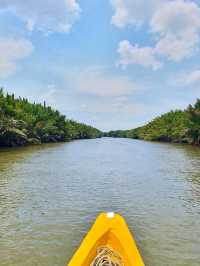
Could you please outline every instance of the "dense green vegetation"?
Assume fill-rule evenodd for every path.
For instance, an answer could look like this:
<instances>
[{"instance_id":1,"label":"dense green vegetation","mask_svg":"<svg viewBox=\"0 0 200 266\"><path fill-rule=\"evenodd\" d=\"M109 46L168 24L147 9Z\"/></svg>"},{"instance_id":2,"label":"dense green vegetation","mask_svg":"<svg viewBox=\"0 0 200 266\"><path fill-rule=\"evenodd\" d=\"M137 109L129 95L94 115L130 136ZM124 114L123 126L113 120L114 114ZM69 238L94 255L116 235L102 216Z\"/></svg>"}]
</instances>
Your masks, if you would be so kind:
<instances>
[{"instance_id":1,"label":"dense green vegetation","mask_svg":"<svg viewBox=\"0 0 200 266\"><path fill-rule=\"evenodd\" d=\"M97 129L87 125L66 119L66 117L45 104L31 103L25 98L15 98L15 95L4 94L2 89L0 89L0 146L14 146L30 144L37 144L50 142L67 141L77 139L87 139L101 137L103 133ZM181 110L171 111L161 116L156 118L152 121L144 126L129 130L120 130L104 133L104 136L113 137L118 137L140 139L155 141L162 141L169 142L186 143L200 145L200 99L198 99L194 105L190 105L186 110L182 111Z\"/></svg>"},{"instance_id":2,"label":"dense green vegetation","mask_svg":"<svg viewBox=\"0 0 200 266\"><path fill-rule=\"evenodd\" d=\"M41 104L31 103L26 99L22 98L17 98L13 95L4 95L3 90L4 89L0 89L0 146L12 146L25 145L29 143L34 144L44 143L51 142L66 141L76 139L88 139L92 138L101 137L102 133L97 129L87 125L75 122L71 120L67 120L65 116L60 114L59 111L53 109L45 104Z\"/></svg>"},{"instance_id":3,"label":"dense green vegetation","mask_svg":"<svg viewBox=\"0 0 200 266\"><path fill-rule=\"evenodd\" d=\"M198 99L194 105L194 106L190 105L187 109L183 111L179 110L169 112L161 116L156 118L152 121L144 126L130 130L125 130L111 131L103 135L110 137L121 137L139 139L154 141L162 141L169 142L186 143L200 145L200 99Z\"/></svg>"}]
</instances>

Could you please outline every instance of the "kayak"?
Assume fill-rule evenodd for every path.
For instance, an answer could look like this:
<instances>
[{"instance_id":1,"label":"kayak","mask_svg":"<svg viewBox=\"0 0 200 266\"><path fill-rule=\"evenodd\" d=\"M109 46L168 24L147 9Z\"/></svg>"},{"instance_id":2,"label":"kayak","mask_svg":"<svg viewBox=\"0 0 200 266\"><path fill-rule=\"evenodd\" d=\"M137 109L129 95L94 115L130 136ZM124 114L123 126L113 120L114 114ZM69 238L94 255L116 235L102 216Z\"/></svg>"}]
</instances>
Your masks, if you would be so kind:
<instances>
[{"instance_id":1,"label":"kayak","mask_svg":"<svg viewBox=\"0 0 200 266\"><path fill-rule=\"evenodd\" d=\"M68 264L68 266L102 266L106 265L117 266L144 266L144 263L134 240L133 236L132 236L124 219L119 214L111 213L101 213L96 220L94 224L86 236L78 249L73 256L71 260Z\"/></svg>"}]
</instances>

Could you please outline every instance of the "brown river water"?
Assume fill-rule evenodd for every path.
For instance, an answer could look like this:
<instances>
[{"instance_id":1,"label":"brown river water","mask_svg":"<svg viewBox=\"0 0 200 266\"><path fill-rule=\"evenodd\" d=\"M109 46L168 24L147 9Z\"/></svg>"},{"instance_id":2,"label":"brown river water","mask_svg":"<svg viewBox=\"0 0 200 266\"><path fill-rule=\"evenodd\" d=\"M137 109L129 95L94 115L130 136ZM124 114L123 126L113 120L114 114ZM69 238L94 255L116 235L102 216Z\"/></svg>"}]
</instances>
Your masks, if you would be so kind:
<instances>
[{"instance_id":1,"label":"brown river water","mask_svg":"<svg viewBox=\"0 0 200 266\"><path fill-rule=\"evenodd\" d=\"M127 139L102 138L93 140L84 140L58 144L51 144L21 148L0 150L0 266L64 266L70 258L98 214L103 211L114 211L123 215L134 234L142 255L147 266L200 266L200 148L180 145L147 142Z\"/></svg>"}]
</instances>

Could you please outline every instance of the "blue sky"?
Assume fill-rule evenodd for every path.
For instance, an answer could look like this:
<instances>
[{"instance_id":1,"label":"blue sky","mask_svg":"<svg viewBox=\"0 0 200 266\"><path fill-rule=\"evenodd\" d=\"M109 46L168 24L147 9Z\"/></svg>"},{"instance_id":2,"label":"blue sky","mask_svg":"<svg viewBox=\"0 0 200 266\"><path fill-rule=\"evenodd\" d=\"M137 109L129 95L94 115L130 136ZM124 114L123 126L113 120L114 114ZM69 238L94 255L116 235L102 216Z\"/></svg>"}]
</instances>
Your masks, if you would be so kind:
<instances>
[{"instance_id":1,"label":"blue sky","mask_svg":"<svg viewBox=\"0 0 200 266\"><path fill-rule=\"evenodd\" d=\"M104 130L132 128L143 124L150 120L154 117L172 109L184 108L200 96L200 6L197 1L183 0L88 0L48 0L40 1L0 0L0 84L8 91L38 102L45 101L62 112L68 117L94 126Z\"/></svg>"}]
</instances>

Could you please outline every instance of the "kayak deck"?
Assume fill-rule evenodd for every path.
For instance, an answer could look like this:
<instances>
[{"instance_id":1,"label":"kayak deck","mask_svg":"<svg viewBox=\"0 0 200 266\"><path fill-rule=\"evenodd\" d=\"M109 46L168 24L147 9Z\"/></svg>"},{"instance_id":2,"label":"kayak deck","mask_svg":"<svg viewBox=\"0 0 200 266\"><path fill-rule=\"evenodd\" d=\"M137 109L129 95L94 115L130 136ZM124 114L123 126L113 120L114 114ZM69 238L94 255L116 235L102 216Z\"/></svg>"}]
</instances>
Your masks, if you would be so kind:
<instances>
[{"instance_id":1,"label":"kayak deck","mask_svg":"<svg viewBox=\"0 0 200 266\"><path fill-rule=\"evenodd\" d=\"M119 263L115 265L131 266L144 266L144 263L141 257L135 242L130 232L126 223L122 217L118 214L108 213L109 214L103 213L98 216L95 223L90 230L83 241L79 248L74 255L68 265L69 266L89 266L94 265L95 259L98 255L98 250L102 248L107 248L112 253L118 257L118 261L121 260L121 265Z\"/></svg>"}]
</instances>

